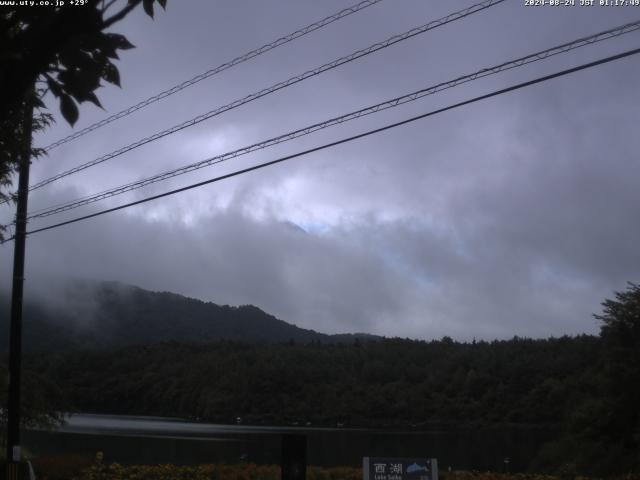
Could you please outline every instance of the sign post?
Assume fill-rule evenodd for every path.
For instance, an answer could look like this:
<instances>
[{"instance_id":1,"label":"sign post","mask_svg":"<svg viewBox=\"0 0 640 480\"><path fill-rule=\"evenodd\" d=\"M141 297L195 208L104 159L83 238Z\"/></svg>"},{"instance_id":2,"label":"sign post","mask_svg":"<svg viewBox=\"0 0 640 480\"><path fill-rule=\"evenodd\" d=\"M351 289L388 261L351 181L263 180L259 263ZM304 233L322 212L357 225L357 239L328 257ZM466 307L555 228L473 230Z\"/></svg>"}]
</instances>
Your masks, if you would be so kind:
<instances>
[{"instance_id":1,"label":"sign post","mask_svg":"<svg viewBox=\"0 0 640 480\"><path fill-rule=\"evenodd\" d=\"M306 480L307 453L307 439L306 435L296 434L283 434L282 441L281 480Z\"/></svg>"}]
</instances>

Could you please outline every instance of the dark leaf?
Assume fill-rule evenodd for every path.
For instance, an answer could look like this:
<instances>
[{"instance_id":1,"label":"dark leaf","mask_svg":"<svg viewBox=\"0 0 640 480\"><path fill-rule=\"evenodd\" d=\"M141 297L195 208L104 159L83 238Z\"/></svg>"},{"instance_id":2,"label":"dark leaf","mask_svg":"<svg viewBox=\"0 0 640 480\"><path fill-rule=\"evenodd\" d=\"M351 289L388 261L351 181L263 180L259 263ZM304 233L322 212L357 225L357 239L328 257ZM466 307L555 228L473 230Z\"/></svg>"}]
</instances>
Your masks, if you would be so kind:
<instances>
[{"instance_id":1,"label":"dark leaf","mask_svg":"<svg viewBox=\"0 0 640 480\"><path fill-rule=\"evenodd\" d=\"M110 41L114 48L124 50L135 48L135 46L129 42L127 38L123 35L112 33L108 33L104 36Z\"/></svg>"},{"instance_id":2,"label":"dark leaf","mask_svg":"<svg viewBox=\"0 0 640 480\"><path fill-rule=\"evenodd\" d=\"M70 85L73 85L74 81L74 77L73 73L69 70L64 70L60 72L59 72L57 77L58 81L58 85L59 84L61 88L69 88ZM73 88L73 86L70 87Z\"/></svg>"},{"instance_id":3,"label":"dark leaf","mask_svg":"<svg viewBox=\"0 0 640 480\"><path fill-rule=\"evenodd\" d=\"M40 98L37 98L33 100L33 107L41 109L46 108L46 107L44 103Z\"/></svg>"},{"instance_id":4,"label":"dark leaf","mask_svg":"<svg viewBox=\"0 0 640 480\"><path fill-rule=\"evenodd\" d=\"M101 74L103 67L100 65L94 64L89 68L85 70L76 71L76 75L80 82L84 92L88 93L96 90L100 86L100 82Z\"/></svg>"},{"instance_id":5,"label":"dark leaf","mask_svg":"<svg viewBox=\"0 0 640 480\"><path fill-rule=\"evenodd\" d=\"M89 68L85 69L70 71L64 71L59 74L58 78L62 83L65 91L74 97L78 102L83 102L92 99L88 96L99 87L102 69L98 65L92 64Z\"/></svg>"},{"instance_id":6,"label":"dark leaf","mask_svg":"<svg viewBox=\"0 0 640 480\"><path fill-rule=\"evenodd\" d=\"M112 38L102 32L94 38L96 44L93 50L93 54L94 58L98 55L102 56L103 55L110 58L118 59L116 42L114 42Z\"/></svg>"},{"instance_id":7,"label":"dark leaf","mask_svg":"<svg viewBox=\"0 0 640 480\"><path fill-rule=\"evenodd\" d=\"M143 7L146 13L152 18L153 18L154 14L153 7L154 0L143 0Z\"/></svg>"},{"instance_id":8,"label":"dark leaf","mask_svg":"<svg viewBox=\"0 0 640 480\"><path fill-rule=\"evenodd\" d=\"M60 84L52 78L47 76L47 84L49 88L55 97L60 97L62 94L62 85Z\"/></svg>"},{"instance_id":9,"label":"dark leaf","mask_svg":"<svg viewBox=\"0 0 640 480\"><path fill-rule=\"evenodd\" d=\"M100 48L98 51L94 52L94 58L95 58L101 54L108 58L115 59L119 59L116 48L113 47L109 45L105 45L105 46Z\"/></svg>"},{"instance_id":10,"label":"dark leaf","mask_svg":"<svg viewBox=\"0 0 640 480\"><path fill-rule=\"evenodd\" d=\"M90 101L91 102L98 107L104 109L101 104L99 100L96 95L92 92L90 92L87 96L86 100Z\"/></svg>"},{"instance_id":11,"label":"dark leaf","mask_svg":"<svg viewBox=\"0 0 640 480\"><path fill-rule=\"evenodd\" d=\"M103 70L105 65L110 62L110 59L101 51L96 51L92 53L92 57L97 64L102 65L101 70Z\"/></svg>"},{"instance_id":12,"label":"dark leaf","mask_svg":"<svg viewBox=\"0 0 640 480\"><path fill-rule=\"evenodd\" d=\"M116 50L104 50L103 53L107 58L116 59L116 60L120 58L118 55Z\"/></svg>"},{"instance_id":13,"label":"dark leaf","mask_svg":"<svg viewBox=\"0 0 640 480\"><path fill-rule=\"evenodd\" d=\"M166 9L166 0L157 0L160 5L163 9Z\"/></svg>"},{"instance_id":14,"label":"dark leaf","mask_svg":"<svg viewBox=\"0 0 640 480\"><path fill-rule=\"evenodd\" d=\"M60 98L60 109L63 116L72 127L75 124L79 116L78 109L73 99L69 95L63 94Z\"/></svg>"},{"instance_id":15,"label":"dark leaf","mask_svg":"<svg viewBox=\"0 0 640 480\"><path fill-rule=\"evenodd\" d=\"M105 66L103 70L102 77L106 81L110 83L115 85L120 86L120 79L119 72L113 64L110 63Z\"/></svg>"},{"instance_id":16,"label":"dark leaf","mask_svg":"<svg viewBox=\"0 0 640 480\"><path fill-rule=\"evenodd\" d=\"M93 59L88 53L78 49L76 45L70 45L61 50L59 55L61 63L68 69L71 70L75 68L87 68L87 66L93 63Z\"/></svg>"}]
</instances>

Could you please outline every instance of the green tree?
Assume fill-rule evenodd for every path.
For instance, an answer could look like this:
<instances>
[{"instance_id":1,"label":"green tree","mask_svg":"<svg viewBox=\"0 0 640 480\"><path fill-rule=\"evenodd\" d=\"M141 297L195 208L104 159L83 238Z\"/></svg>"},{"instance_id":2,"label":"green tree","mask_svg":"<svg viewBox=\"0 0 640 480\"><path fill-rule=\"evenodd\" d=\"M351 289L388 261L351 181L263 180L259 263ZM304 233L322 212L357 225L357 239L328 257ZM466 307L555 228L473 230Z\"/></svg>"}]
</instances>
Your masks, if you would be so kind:
<instances>
[{"instance_id":1,"label":"green tree","mask_svg":"<svg viewBox=\"0 0 640 480\"><path fill-rule=\"evenodd\" d=\"M63 412L69 411L69 405L62 391L57 384L46 376L37 373L30 369L24 369L22 387L21 417L23 425L27 427L50 428L60 424L63 419ZM0 403L3 407L0 411L0 446L5 447L5 442L7 412L5 407L7 396L7 378L8 372L5 364L0 362ZM0 457L5 452L0 447Z\"/></svg>"},{"instance_id":2,"label":"green tree","mask_svg":"<svg viewBox=\"0 0 640 480\"><path fill-rule=\"evenodd\" d=\"M120 76L117 68L111 60L118 59L118 51L134 47L123 35L106 31L141 4L147 14L152 17L155 2L165 9L166 0L87 0L85 5L32 8L17 6L0 10L0 200L11 198L6 190L10 188L12 175L16 171L21 152L24 147L24 136L22 130L24 110L27 101L32 102L36 109L34 129L43 128L51 121L51 116L44 113L45 106L41 99L49 91L58 99L61 113L72 126L79 117L78 104L88 101L100 107L100 103L95 93L103 80L111 84L120 85ZM32 151L32 157L38 156L43 151ZM32 98L34 93L36 85L36 98Z\"/></svg>"},{"instance_id":3,"label":"green tree","mask_svg":"<svg viewBox=\"0 0 640 480\"><path fill-rule=\"evenodd\" d=\"M594 314L595 319L602 321L599 346L591 351L592 364L596 367L575 384L581 392L580 397L575 397L574 406L567 414L565 435L561 440L548 448L546 454L556 459L548 464L572 463L579 472L601 475L637 471L640 467L640 415L638 407L640 403L640 286L629 282L627 291L615 293L615 299L604 299L602 314Z\"/></svg>"},{"instance_id":4,"label":"green tree","mask_svg":"<svg viewBox=\"0 0 640 480\"><path fill-rule=\"evenodd\" d=\"M609 408L606 414L606 430L604 434L619 445L625 453L624 464L634 468L640 468L640 314L640 285L629 282L627 291L615 293L615 300L607 299L602 304L603 314L594 317L602 322L600 335L603 343L604 366L603 371L606 384L606 392Z\"/></svg>"}]
</instances>

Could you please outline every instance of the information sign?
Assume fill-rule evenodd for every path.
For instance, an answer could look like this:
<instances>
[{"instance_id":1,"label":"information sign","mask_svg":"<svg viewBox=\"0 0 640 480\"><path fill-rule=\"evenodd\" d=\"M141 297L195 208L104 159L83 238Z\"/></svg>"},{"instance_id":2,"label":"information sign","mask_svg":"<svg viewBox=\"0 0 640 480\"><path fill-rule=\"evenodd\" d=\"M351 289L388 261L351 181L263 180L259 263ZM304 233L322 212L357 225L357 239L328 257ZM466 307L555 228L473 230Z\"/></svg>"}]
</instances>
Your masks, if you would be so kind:
<instances>
[{"instance_id":1,"label":"information sign","mask_svg":"<svg viewBox=\"0 0 640 480\"><path fill-rule=\"evenodd\" d=\"M438 475L437 460L433 458L398 458L376 457L363 457L363 474L364 480L438 480Z\"/></svg>"}]
</instances>

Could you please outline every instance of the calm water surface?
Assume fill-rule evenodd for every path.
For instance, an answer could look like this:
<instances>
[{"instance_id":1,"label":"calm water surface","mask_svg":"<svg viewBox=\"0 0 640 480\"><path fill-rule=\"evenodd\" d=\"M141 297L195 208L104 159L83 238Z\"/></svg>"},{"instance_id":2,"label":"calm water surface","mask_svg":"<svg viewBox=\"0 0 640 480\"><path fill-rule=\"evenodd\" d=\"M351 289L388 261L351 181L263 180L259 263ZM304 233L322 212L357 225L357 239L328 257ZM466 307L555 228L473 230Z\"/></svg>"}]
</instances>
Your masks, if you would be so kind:
<instances>
[{"instance_id":1,"label":"calm water surface","mask_svg":"<svg viewBox=\"0 0 640 480\"><path fill-rule=\"evenodd\" d=\"M106 461L127 464L156 464L161 463L188 464L247 461L265 464L278 464L280 459L280 442L283 433L306 434L308 445L308 461L309 465L332 466L342 465L361 466L363 456L438 457L440 468L494 470L505 470L504 458L509 458L509 471L524 471L543 443L553 438L554 431L528 428L500 428L392 431L364 429L296 427L275 427L208 424L168 418L75 414L68 418L66 424L56 432L30 431L23 432L23 445L32 452L42 454L74 452L93 456L98 451L104 452Z\"/></svg>"}]
</instances>

